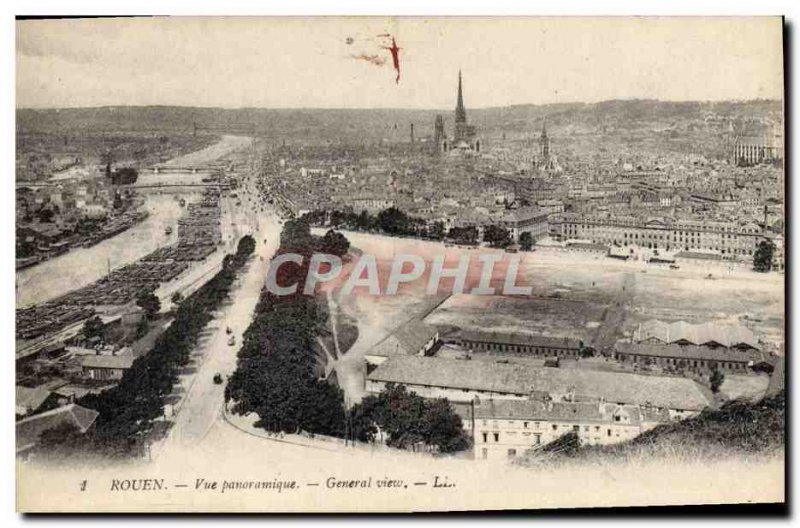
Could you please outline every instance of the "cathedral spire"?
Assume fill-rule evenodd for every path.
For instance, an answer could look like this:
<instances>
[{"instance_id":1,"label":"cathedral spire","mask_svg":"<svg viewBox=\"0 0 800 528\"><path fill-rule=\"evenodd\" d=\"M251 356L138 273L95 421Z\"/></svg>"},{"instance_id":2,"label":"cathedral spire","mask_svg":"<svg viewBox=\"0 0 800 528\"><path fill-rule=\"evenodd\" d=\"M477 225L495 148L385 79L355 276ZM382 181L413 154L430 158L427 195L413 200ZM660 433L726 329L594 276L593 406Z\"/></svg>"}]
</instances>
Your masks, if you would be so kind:
<instances>
[{"instance_id":1,"label":"cathedral spire","mask_svg":"<svg viewBox=\"0 0 800 528\"><path fill-rule=\"evenodd\" d=\"M455 120L458 124L459 122L466 123L466 113L463 101L462 86L461 70L459 70L458 81L458 87L457 104L455 112Z\"/></svg>"},{"instance_id":2,"label":"cathedral spire","mask_svg":"<svg viewBox=\"0 0 800 528\"><path fill-rule=\"evenodd\" d=\"M541 163L545 164L549 164L550 160L550 140L547 134L546 125L547 127L547 121L546 116L543 121L541 135L539 141L540 145L540 149Z\"/></svg>"}]
</instances>

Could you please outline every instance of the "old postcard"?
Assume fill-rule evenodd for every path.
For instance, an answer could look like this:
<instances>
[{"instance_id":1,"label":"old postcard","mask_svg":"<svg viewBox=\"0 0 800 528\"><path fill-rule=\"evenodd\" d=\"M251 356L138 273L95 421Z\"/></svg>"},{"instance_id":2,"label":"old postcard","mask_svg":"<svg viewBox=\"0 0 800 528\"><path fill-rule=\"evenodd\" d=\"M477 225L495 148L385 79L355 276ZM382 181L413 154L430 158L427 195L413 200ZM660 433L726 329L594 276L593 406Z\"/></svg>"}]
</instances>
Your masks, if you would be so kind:
<instances>
[{"instance_id":1,"label":"old postcard","mask_svg":"<svg viewBox=\"0 0 800 528\"><path fill-rule=\"evenodd\" d=\"M16 445L17 509L24 512L425 512L785 502L785 252L783 20L779 17L597 18L137 17L16 20Z\"/></svg>"}]
</instances>

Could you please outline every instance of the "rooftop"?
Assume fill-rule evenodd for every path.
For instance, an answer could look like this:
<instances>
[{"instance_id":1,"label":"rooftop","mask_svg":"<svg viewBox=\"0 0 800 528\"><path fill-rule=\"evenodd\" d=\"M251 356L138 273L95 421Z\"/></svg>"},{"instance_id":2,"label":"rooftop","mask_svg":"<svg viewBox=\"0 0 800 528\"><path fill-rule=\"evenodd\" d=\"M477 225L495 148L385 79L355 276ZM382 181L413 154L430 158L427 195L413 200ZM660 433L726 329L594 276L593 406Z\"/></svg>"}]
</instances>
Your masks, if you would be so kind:
<instances>
[{"instance_id":1,"label":"rooftop","mask_svg":"<svg viewBox=\"0 0 800 528\"><path fill-rule=\"evenodd\" d=\"M26 414L35 411L40 408L52 393L52 392L43 386L32 388L17 385L15 397L17 412L19 414Z\"/></svg>"},{"instance_id":2,"label":"rooftop","mask_svg":"<svg viewBox=\"0 0 800 528\"><path fill-rule=\"evenodd\" d=\"M80 433L85 433L92 425L100 414L96 411L74 404L66 405L22 420L16 423L16 433L17 451L29 448L37 443L41 434L48 430L67 424L74 426Z\"/></svg>"},{"instance_id":3,"label":"rooftop","mask_svg":"<svg viewBox=\"0 0 800 528\"><path fill-rule=\"evenodd\" d=\"M548 217L548 212L537 207L525 207L509 212L502 217L502 221L508 223L516 223L533 219L539 217Z\"/></svg>"},{"instance_id":4,"label":"rooftop","mask_svg":"<svg viewBox=\"0 0 800 528\"><path fill-rule=\"evenodd\" d=\"M716 344L726 347L748 347L760 350L760 346L752 331L741 325L721 325L710 322L698 324L691 324L684 321L669 323L658 320L651 320L640 324L635 334L635 340L640 342L650 339L654 339L664 343L673 343L684 341L695 345Z\"/></svg>"},{"instance_id":5,"label":"rooftop","mask_svg":"<svg viewBox=\"0 0 800 528\"><path fill-rule=\"evenodd\" d=\"M81 366L84 368L97 368L120 369L129 369L137 358L129 355L122 356L104 355L90 355L81 357Z\"/></svg>"},{"instance_id":6,"label":"rooftop","mask_svg":"<svg viewBox=\"0 0 800 528\"><path fill-rule=\"evenodd\" d=\"M438 329L415 320L406 323L402 325L391 334L376 344L368 353L370 355L387 356L402 355L415 355L432 339L437 335Z\"/></svg>"},{"instance_id":7,"label":"rooftop","mask_svg":"<svg viewBox=\"0 0 800 528\"><path fill-rule=\"evenodd\" d=\"M482 391L527 397L535 391L551 394L565 394L572 391L578 400L596 400L601 398L610 402L644 405L673 409L700 410L708 406L712 401L709 392L693 380L677 377L666 377L582 369L559 369L523 364L413 356L393 356L380 365L367 376L368 380L413 385Z\"/></svg>"},{"instance_id":8,"label":"rooftop","mask_svg":"<svg viewBox=\"0 0 800 528\"><path fill-rule=\"evenodd\" d=\"M615 349L619 353L653 357L665 357L685 359L697 359L709 361L728 361L743 362L758 361L762 359L762 355L757 352L751 352L734 349L731 350L693 345L683 346L675 344L666 345L639 343L628 343L620 342L615 345Z\"/></svg>"},{"instance_id":9,"label":"rooftop","mask_svg":"<svg viewBox=\"0 0 800 528\"><path fill-rule=\"evenodd\" d=\"M481 400L474 403L474 418L479 419L525 419L549 421L611 422L615 416L624 413L630 418L629 424L638 425L644 421L649 422L666 422L670 420L668 411L658 411L654 409L644 409L634 405L618 405L614 403L562 402L547 402L531 400Z\"/></svg>"},{"instance_id":10,"label":"rooftop","mask_svg":"<svg viewBox=\"0 0 800 528\"><path fill-rule=\"evenodd\" d=\"M582 342L577 339L566 337L558 337L530 334L506 332L490 332L468 329L461 329L448 336L449 339L459 340L505 344L541 347L573 349L580 349Z\"/></svg>"},{"instance_id":11,"label":"rooftop","mask_svg":"<svg viewBox=\"0 0 800 528\"><path fill-rule=\"evenodd\" d=\"M686 251L682 251L675 254L675 258L688 258L702 260L722 260L722 255L714 253L709 253Z\"/></svg>"}]
</instances>

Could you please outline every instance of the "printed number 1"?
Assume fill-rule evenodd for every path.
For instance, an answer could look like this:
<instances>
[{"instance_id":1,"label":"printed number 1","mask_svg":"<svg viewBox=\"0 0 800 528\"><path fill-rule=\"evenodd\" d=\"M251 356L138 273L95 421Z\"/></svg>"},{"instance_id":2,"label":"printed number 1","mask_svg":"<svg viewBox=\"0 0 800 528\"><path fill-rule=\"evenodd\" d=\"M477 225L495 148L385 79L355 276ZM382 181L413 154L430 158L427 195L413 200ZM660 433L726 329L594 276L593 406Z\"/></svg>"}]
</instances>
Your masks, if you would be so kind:
<instances>
[{"instance_id":1,"label":"printed number 1","mask_svg":"<svg viewBox=\"0 0 800 528\"><path fill-rule=\"evenodd\" d=\"M88 480L82 480L80 484L80 491L86 491L87 481Z\"/></svg>"}]
</instances>

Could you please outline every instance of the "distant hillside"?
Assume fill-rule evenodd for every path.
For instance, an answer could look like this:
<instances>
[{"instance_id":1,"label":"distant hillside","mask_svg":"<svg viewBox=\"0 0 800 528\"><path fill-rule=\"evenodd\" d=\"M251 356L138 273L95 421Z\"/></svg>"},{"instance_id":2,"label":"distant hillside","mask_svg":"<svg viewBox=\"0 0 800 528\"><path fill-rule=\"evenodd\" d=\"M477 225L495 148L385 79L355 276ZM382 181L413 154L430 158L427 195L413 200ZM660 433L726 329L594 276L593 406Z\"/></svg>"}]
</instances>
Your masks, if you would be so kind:
<instances>
[{"instance_id":1,"label":"distant hillside","mask_svg":"<svg viewBox=\"0 0 800 528\"><path fill-rule=\"evenodd\" d=\"M81 130L159 131L181 133L193 130L194 122L201 130L210 128L215 132L227 131L245 133L255 127L258 135L291 140L316 140L372 142L382 138L391 141L404 141L410 136L410 125L414 122L416 137L431 136L435 115L444 114L448 131L452 130L452 109L437 110L375 109L238 109L165 107L113 107L39 110L27 109L17 110L17 133L37 133L68 129ZM506 133L509 137L532 137L537 135L546 116L548 129L572 133L640 129L643 124L660 128L674 126L685 128L688 123L699 125L718 118L746 119L780 115L783 107L779 101L721 102L668 102L653 100L619 100L588 104L577 103L542 105L526 105L497 108L471 109L467 100L468 117L484 137L496 137Z\"/></svg>"},{"instance_id":2,"label":"distant hillside","mask_svg":"<svg viewBox=\"0 0 800 528\"><path fill-rule=\"evenodd\" d=\"M659 426L627 442L606 446L589 446L579 447L571 438L563 437L544 447L540 452L527 453L519 463L529 466L563 462L570 460L607 461L662 457L678 460L716 458L721 457L766 454L783 449L785 444L785 391L776 395L754 402L736 400L728 401L716 410L706 410L696 417Z\"/></svg>"}]
</instances>

